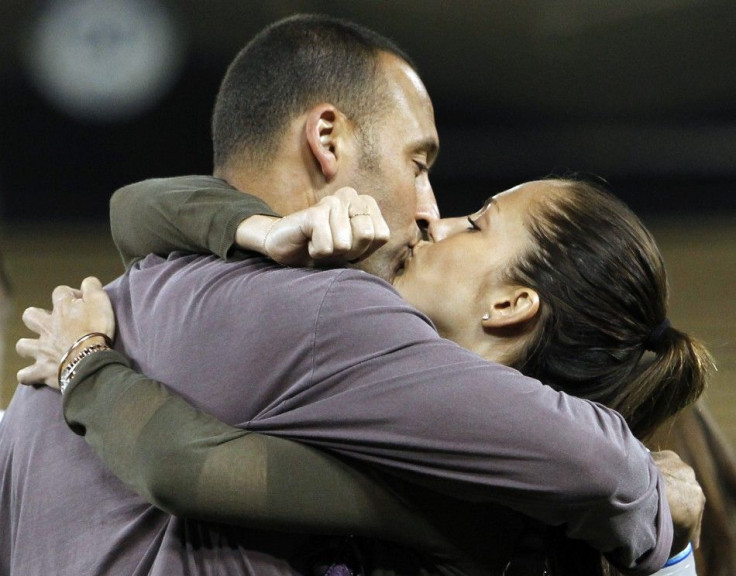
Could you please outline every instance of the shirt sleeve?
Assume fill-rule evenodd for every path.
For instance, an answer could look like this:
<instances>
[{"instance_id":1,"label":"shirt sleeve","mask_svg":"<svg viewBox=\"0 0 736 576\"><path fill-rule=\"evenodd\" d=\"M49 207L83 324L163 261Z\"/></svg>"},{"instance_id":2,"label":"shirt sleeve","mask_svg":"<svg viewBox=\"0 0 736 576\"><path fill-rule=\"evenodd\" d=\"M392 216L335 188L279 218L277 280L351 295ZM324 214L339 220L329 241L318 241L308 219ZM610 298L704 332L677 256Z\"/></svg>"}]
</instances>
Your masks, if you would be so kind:
<instances>
[{"instance_id":1,"label":"shirt sleeve","mask_svg":"<svg viewBox=\"0 0 736 576\"><path fill-rule=\"evenodd\" d=\"M122 341L134 345L143 371L187 394L196 389L198 404L228 423L260 433L301 441L381 468L425 488L464 499L506 506L550 525L563 526L570 537L581 539L607 555L615 565L636 573L652 572L664 565L672 543L672 524L660 475L645 449L631 434L621 416L596 404L561 394L506 367L490 363L438 335L428 318L409 306L386 282L354 270L321 271L281 268L257 258L227 265L213 259L182 257L166 263L165 270L176 269L176 281L164 286L148 279L146 291L137 294L140 312L156 309L157 314L138 314ZM159 276L157 264L132 268L129 275ZM202 347L201 334L217 335L217 346ZM203 284L204 290L191 291L190 280Z\"/></svg>"},{"instance_id":2,"label":"shirt sleeve","mask_svg":"<svg viewBox=\"0 0 736 576\"><path fill-rule=\"evenodd\" d=\"M503 505L553 526L565 526L567 536L588 542L619 568L632 574L653 572L661 568L669 555L673 529L661 476L645 447L635 438L620 415L604 406L556 391L505 366L490 363L455 344L439 337L427 318L401 301L369 288L371 283L383 283L365 274L341 270L322 301L315 328L311 380L284 403L279 412L247 424L253 430L280 435L330 449L376 465L438 492ZM304 401L306 393L315 400Z\"/></svg>"},{"instance_id":3,"label":"shirt sleeve","mask_svg":"<svg viewBox=\"0 0 736 576\"><path fill-rule=\"evenodd\" d=\"M279 216L257 197L238 191L222 180L207 176L186 176L172 178L150 179L121 188L114 193L110 202L110 216L112 236L127 269L135 261L150 253L166 255L176 250L203 253L212 252L225 259L233 254L235 234L238 224L249 217L256 214Z\"/></svg>"},{"instance_id":4,"label":"shirt sleeve","mask_svg":"<svg viewBox=\"0 0 736 576\"><path fill-rule=\"evenodd\" d=\"M367 537L379 537L429 552L440 550L445 557L453 545L415 509L393 492L382 479L356 463L348 464L338 457L304 444L231 427L195 408L161 384L133 371L124 357L113 350L94 354L78 363L76 379L63 396L64 416L72 430L83 435L111 471L150 503L174 515L247 526L255 529L328 534L350 534Z\"/></svg>"}]
</instances>

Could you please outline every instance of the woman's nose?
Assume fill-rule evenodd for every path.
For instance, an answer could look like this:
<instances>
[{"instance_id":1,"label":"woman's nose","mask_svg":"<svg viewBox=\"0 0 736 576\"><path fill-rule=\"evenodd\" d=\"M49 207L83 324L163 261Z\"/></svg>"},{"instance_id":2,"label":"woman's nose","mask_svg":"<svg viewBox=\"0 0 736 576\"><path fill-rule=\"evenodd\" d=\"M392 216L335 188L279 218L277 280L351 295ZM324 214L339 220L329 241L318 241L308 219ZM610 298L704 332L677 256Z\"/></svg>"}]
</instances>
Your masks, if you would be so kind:
<instances>
[{"instance_id":1,"label":"woman's nose","mask_svg":"<svg viewBox=\"0 0 736 576\"><path fill-rule=\"evenodd\" d=\"M432 241L437 242L464 230L468 229L468 224L467 217L458 217L456 218L445 218L431 222L428 228L429 236Z\"/></svg>"}]
</instances>

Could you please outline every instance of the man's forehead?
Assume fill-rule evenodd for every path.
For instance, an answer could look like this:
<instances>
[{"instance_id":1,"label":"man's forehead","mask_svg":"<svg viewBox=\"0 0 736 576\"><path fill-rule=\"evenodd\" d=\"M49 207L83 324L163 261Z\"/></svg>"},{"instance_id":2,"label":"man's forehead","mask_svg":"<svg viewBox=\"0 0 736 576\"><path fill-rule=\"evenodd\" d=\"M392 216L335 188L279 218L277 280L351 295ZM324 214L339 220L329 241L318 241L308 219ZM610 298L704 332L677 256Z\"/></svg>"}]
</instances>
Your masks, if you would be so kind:
<instances>
[{"instance_id":1,"label":"man's forehead","mask_svg":"<svg viewBox=\"0 0 736 576\"><path fill-rule=\"evenodd\" d=\"M383 65L389 85L389 94L392 101L392 113L387 121L401 127L401 131L407 139L406 148L411 154L425 154L429 163L434 161L439 151L439 140L434 119L434 109L427 90L416 71L405 61L392 54L383 54Z\"/></svg>"},{"instance_id":2,"label":"man's forehead","mask_svg":"<svg viewBox=\"0 0 736 576\"><path fill-rule=\"evenodd\" d=\"M421 101L432 109L432 105L429 95L425 86L418 74L407 62L392 54L383 53L381 56L381 66L388 81L394 83L402 89L405 93Z\"/></svg>"},{"instance_id":3,"label":"man's forehead","mask_svg":"<svg viewBox=\"0 0 736 576\"><path fill-rule=\"evenodd\" d=\"M414 69L406 63L404 61L404 66L400 67L402 71L413 88L419 93L428 95L426 88L424 84L415 69Z\"/></svg>"}]
</instances>

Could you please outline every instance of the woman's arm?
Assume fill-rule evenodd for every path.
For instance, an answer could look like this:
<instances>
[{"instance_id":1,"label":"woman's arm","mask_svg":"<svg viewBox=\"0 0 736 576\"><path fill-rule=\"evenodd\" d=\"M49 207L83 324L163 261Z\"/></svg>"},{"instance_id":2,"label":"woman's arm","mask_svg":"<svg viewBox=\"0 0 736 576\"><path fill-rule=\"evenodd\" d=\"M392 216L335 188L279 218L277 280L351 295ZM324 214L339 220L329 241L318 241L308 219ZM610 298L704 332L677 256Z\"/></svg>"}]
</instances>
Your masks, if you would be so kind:
<instances>
[{"instance_id":1,"label":"woman's arm","mask_svg":"<svg viewBox=\"0 0 736 576\"><path fill-rule=\"evenodd\" d=\"M134 262L149 253L166 254L174 251L211 252L225 259L236 256L238 249L261 253L281 264L292 266L310 266L318 262L337 265L366 257L389 240L389 229L374 198L360 194L351 188L342 188L311 206L281 218L257 197L238 191L222 180L205 176L188 176L175 178L148 180L121 188L112 195L110 206L112 236L127 268Z\"/></svg>"},{"instance_id":2,"label":"woman's arm","mask_svg":"<svg viewBox=\"0 0 736 576\"><path fill-rule=\"evenodd\" d=\"M227 258L235 247L236 230L242 221L253 215L278 216L263 201L251 195L240 192L222 180L207 176L187 176L172 178L147 180L127 186L116 191L110 200L110 220L113 239L127 268L136 260L150 253L166 254L178 250L194 252L212 252L223 258Z\"/></svg>"},{"instance_id":3,"label":"woman's arm","mask_svg":"<svg viewBox=\"0 0 736 576\"><path fill-rule=\"evenodd\" d=\"M92 354L79 363L74 380L64 394L64 415L71 428L84 436L112 472L149 502L175 515L248 526L259 529L354 535L382 538L428 551L442 550L446 553L449 545L428 520L393 493L387 484L374 474L327 453L292 441L252 433L226 425L196 409L166 387L131 370L123 356L112 350Z\"/></svg>"}]
</instances>

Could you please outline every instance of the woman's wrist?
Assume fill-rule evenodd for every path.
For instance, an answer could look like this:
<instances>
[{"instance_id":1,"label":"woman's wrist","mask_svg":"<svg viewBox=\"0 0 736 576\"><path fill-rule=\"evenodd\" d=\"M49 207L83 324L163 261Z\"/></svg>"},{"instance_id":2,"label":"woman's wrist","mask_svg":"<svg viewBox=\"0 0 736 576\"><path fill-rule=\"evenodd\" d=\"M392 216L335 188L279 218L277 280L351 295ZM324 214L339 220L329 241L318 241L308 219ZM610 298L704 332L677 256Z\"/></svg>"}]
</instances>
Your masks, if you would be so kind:
<instances>
[{"instance_id":1,"label":"woman's wrist","mask_svg":"<svg viewBox=\"0 0 736 576\"><path fill-rule=\"evenodd\" d=\"M76 375L75 369L81 360L99 351L108 350L112 349L112 340L105 334L96 332L86 334L78 339L68 350L61 359L58 372L58 381L60 392L64 392Z\"/></svg>"},{"instance_id":2,"label":"woman's wrist","mask_svg":"<svg viewBox=\"0 0 736 576\"><path fill-rule=\"evenodd\" d=\"M272 227L281 219L276 217L256 214L242 221L237 227L235 237L235 242L241 249L254 251L267 256L265 248L265 244Z\"/></svg>"}]
</instances>

